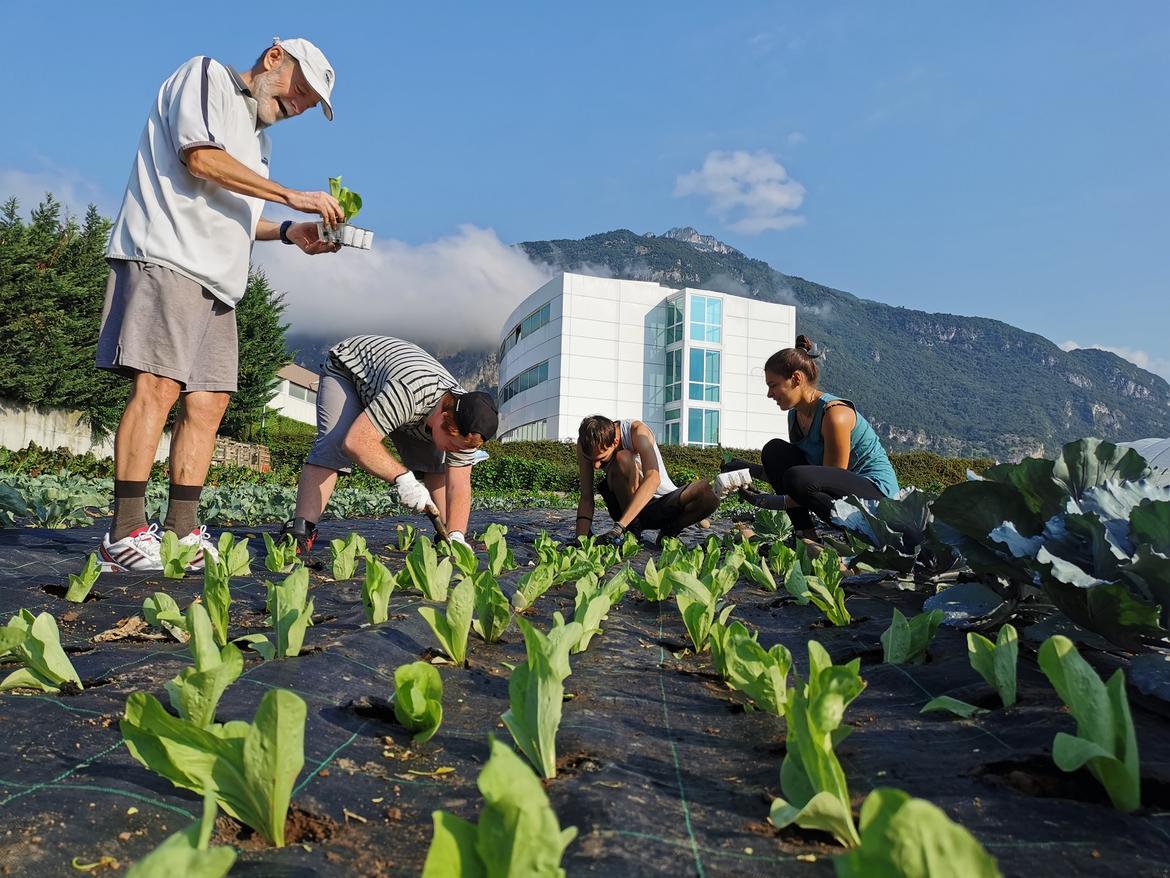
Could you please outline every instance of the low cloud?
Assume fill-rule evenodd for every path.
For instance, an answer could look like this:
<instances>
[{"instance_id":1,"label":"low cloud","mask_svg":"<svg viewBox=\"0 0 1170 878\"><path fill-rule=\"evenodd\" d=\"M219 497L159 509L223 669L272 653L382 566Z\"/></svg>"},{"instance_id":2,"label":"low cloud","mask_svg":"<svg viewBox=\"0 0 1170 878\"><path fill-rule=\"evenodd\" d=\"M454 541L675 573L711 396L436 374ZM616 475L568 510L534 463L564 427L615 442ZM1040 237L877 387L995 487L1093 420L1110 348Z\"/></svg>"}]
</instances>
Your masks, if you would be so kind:
<instances>
[{"instance_id":1,"label":"low cloud","mask_svg":"<svg viewBox=\"0 0 1170 878\"><path fill-rule=\"evenodd\" d=\"M1170 359L1150 354L1144 350L1121 346L1112 346L1101 344L1082 344L1073 340L1066 340L1058 345L1062 350L1069 351L1077 349L1098 349L1113 353L1139 367L1170 381Z\"/></svg>"},{"instance_id":2,"label":"low cloud","mask_svg":"<svg viewBox=\"0 0 1170 878\"><path fill-rule=\"evenodd\" d=\"M674 192L675 197L698 196L709 199L708 211L732 230L745 234L756 234L770 230L782 230L804 223L804 218L795 212L802 206L806 191L803 185L789 177L786 169L767 151L752 152L738 151L713 151L706 155L702 168L677 176Z\"/></svg>"},{"instance_id":3,"label":"low cloud","mask_svg":"<svg viewBox=\"0 0 1170 878\"><path fill-rule=\"evenodd\" d=\"M26 217L44 200L47 193L64 206L64 214L82 218L90 204L95 204L103 214L112 218L118 207L118 201L106 191L86 179L77 171L45 163L39 170L0 169L0 200L6 201L14 196L19 203L21 214Z\"/></svg>"},{"instance_id":4,"label":"low cloud","mask_svg":"<svg viewBox=\"0 0 1170 878\"><path fill-rule=\"evenodd\" d=\"M294 333L341 338L365 333L390 335L409 339L441 352L496 346L503 323L513 307L552 276L550 268L532 263L523 251L503 244L492 230L465 224L453 235L419 245L375 238L371 252L346 248L333 255L306 256L297 249L270 243L258 244L253 253L256 264L264 269L273 288L286 293L286 316Z\"/></svg>"}]
</instances>

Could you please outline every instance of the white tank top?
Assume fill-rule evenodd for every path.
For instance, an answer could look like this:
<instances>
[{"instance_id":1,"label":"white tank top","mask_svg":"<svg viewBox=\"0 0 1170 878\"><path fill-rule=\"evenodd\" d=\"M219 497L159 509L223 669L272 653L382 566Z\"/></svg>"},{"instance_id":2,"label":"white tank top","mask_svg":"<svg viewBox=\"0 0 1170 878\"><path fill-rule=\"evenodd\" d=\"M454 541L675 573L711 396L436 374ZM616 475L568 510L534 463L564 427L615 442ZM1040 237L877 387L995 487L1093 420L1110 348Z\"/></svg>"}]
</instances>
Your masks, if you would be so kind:
<instances>
[{"instance_id":1,"label":"white tank top","mask_svg":"<svg viewBox=\"0 0 1170 878\"><path fill-rule=\"evenodd\" d=\"M654 497L661 497L671 493L677 489L666 469L656 440L653 444L654 451L660 476L660 481ZM624 419L620 421L621 449L635 452L640 474L644 471L640 455L635 450L633 441L632 430L633 419Z\"/></svg>"}]
</instances>

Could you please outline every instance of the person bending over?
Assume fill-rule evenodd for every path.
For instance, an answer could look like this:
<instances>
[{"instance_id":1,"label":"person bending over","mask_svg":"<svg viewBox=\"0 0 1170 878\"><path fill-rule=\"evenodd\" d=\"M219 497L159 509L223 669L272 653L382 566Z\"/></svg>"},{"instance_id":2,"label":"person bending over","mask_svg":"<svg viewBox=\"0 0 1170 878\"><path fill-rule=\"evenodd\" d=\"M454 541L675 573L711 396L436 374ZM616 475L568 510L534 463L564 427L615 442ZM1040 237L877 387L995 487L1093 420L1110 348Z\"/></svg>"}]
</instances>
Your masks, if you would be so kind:
<instances>
[{"instance_id":1,"label":"person bending over","mask_svg":"<svg viewBox=\"0 0 1170 878\"><path fill-rule=\"evenodd\" d=\"M818 353L806 335L796 338L796 347L780 350L769 358L763 367L769 397L788 414L789 440L773 439L762 448L761 460L763 475L774 488L786 496L785 505L794 525L802 537L816 537L810 512L829 522L834 501L850 495L869 500L895 496L899 489L895 471L873 428L850 401L819 390Z\"/></svg>"},{"instance_id":2,"label":"person bending over","mask_svg":"<svg viewBox=\"0 0 1170 878\"><path fill-rule=\"evenodd\" d=\"M345 339L330 350L319 384L317 400L317 436L299 480L295 514L281 533L295 538L299 552L308 556L317 534L317 524L336 485L338 473L350 473L352 463L397 487L401 503L419 513L432 505L447 522L450 540L464 542L471 506L471 470L477 448L494 436L498 425L497 408L489 393L465 391L440 363L416 345L396 338L367 335ZM390 436L402 460L396 460L382 444L384 437Z\"/></svg>"},{"instance_id":3,"label":"person bending over","mask_svg":"<svg viewBox=\"0 0 1170 878\"><path fill-rule=\"evenodd\" d=\"M602 538L607 542L619 544L628 530L639 536L642 529L659 530L659 537L676 536L688 526L698 522L713 512L719 501L711 484L699 480L678 488L669 478L652 430L641 421L630 419L617 421L595 414L581 421L576 448L579 469L580 497L577 509L576 532L579 537L590 535L594 509L594 490L600 493L615 524ZM593 485L594 470L602 470L605 476Z\"/></svg>"}]
</instances>

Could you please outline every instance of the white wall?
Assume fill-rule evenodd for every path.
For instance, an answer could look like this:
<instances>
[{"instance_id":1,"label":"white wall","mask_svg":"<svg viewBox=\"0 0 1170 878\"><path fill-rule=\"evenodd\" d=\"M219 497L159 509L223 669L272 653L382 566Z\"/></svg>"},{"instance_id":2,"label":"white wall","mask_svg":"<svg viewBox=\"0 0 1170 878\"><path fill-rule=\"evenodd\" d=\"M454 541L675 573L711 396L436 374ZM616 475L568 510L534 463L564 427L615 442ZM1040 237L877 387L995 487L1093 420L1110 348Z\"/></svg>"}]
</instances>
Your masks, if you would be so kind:
<instances>
[{"instance_id":1,"label":"white wall","mask_svg":"<svg viewBox=\"0 0 1170 878\"><path fill-rule=\"evenodd\" d=\"M111 458L113 454L113 435L99 442L94 441L89 427L85 425L80 412L58 409L32 407L0 398L0 446L14 450L24 449L31 443L50 450L64 447L76 454L90 453L99 458ZM154 459L161 461L168 458L171 434L165 431Z\"/></svg>"},{"instance_id":2,"label":"white wall","mask_svg":"<svg viewBox=\"0 0 1170 878\"><path fill-rule=\"evenodd\" d=\"M288 394L290 382L286 379L281 381L280 387L276 395L267 403L267 408L293 420L312 425L316 425L316 405L305 400L295 398Z\"/></svg>"}]
</instances>

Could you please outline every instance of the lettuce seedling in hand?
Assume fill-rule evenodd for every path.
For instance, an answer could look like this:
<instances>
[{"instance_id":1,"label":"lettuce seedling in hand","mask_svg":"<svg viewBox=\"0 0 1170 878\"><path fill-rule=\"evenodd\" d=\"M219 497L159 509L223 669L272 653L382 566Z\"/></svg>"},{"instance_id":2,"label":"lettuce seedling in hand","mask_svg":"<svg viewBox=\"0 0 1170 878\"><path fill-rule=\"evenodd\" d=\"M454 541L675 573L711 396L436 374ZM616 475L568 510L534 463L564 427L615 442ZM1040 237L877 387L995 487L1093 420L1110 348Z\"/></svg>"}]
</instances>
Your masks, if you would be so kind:
<instances>
[{"instance_id":1,"label":"lettuce seedling in hand","mask_svg":"<svg viewBox=\"0 0 1170 878\"><path fill-rule=\"evenodd\" d=\"M575 827L562 830L541 784L531 770L504 744L492 738L490 742L491 755L476 781L485 801L477 825L444 811L432 812L434 831L421 878L484 878L488 876L546 876L550 878L563 878L565 871L560 865L564 851L578 833Z\"/></svg>"},{"instance_id":2,"label":"lettuce seedling in hand","mask_svg":"<svg viewBox=\"0 0 1170 878\"><path fill-rule=\"evenodd\" d=\"M394 712L396 718L401 725L413 734L413 740L417 743L423 743L428 740L437 732L443 717L442 701L443 689L441 678L436 667L422 661L416 661L398 667L395 672Z\"/></svg>"},{"instance_id":3,"label":"lettuce seedling in hand","mask_svg":"<svg viewBox=\"0 0 1170 878\"><path fill-rule=\"evenodd\" d=\"M195 665L186 668L176 677L165 684L171 704L181 717L202 728L209 728L214 724L217 705L227 687L237 680L243 670L243 658L238 648L230 642L221 649L216 645L216 634L207 612L199 603L193 602L187 612L188 647Z\"/></svg>"},{"instance_id":4,"label":"lettuce seedling in hand","mask_svg":"<svg viewBox=\"0 0 1170 878\"><path fill-rule=\"evenodd\" d=\"M356 218L362 207L362 199L357 193L341 185L342 176L328 177L330 193L338 202L344 214L346 223L352 222Z\"/></svg>"},{"instance_id":5,"label":"lettuce seedling in hand","mask_svg":"<svg viewBox=\"0 0 1170 878\"><path fill-rule=\"evenodd\" d=\"M430 627L443 651L458 665L462 666L466 663L468 639L475 603L475 586L472 580L464 578L450 591L445 612L441 614L435 607L422 607L417 610Z\"/></svg>"},{"instance_id":6,"label":"lettuce seedling in hand","mask_svg":"<svg viewBox=\"0 0 1170 878\"><path fill-rule=\"evenodd\" d=\"M563 681L570 675L569 652L582 635L582 626L576 622L566 623L559 612L554 614L554 625L546 636L523 618L516 618L525 640L526 660L512 669L509 681L510 708L501 717L517 746L542 777L552 779L556 774L556 737L562 714L564 690Z\"/></svg>"},{"instance_id":7,"label":"lettuce seedling in hand","mask_svg":"<svg viewBox=\"0 0 1170 878\"><path fill-rule=\"evenodd\" d=\"M1104 787L1114 807L1121 811L1132 812L1140 807L1141 789L1140 766L1135 732L1125 690L1124 673L1118 668L1106 684L1079 654L1071 640L1056 634L1043 643L1038 654L1039 665L1076 720L1076 736L1062 732L1057 734L1053 743L1053 760L1062 771L1071 772L1087 765L1090 772Z\"/></svg>"},{"instance_id":8,"label":"lettuce seedling in hand","mask_svg":"<svg viewBox=\"0 0 1170 878\"><path fill-rule=\"evenodd\" d=\"M66 600L71 602L82 603L88 595L99 576L101 569L96 554L90 553L81 571L77 574L68 574L68 589L66 595Z\"/></svg>"},{"instance_id":9,"label":"lettuce seedling in hand","mask_svg":"<svg viewBox=\"0 0 1170 878\"><path fill-rule=\"evenodd\" d=\"M909 620L898 610L894 609L891 624L882 634L880 639L883 647L883 661L890 664L921 663L926 660L928 646L942 621L944 615L940 609L922 613Z\"/></svg>"}]
</instances>

